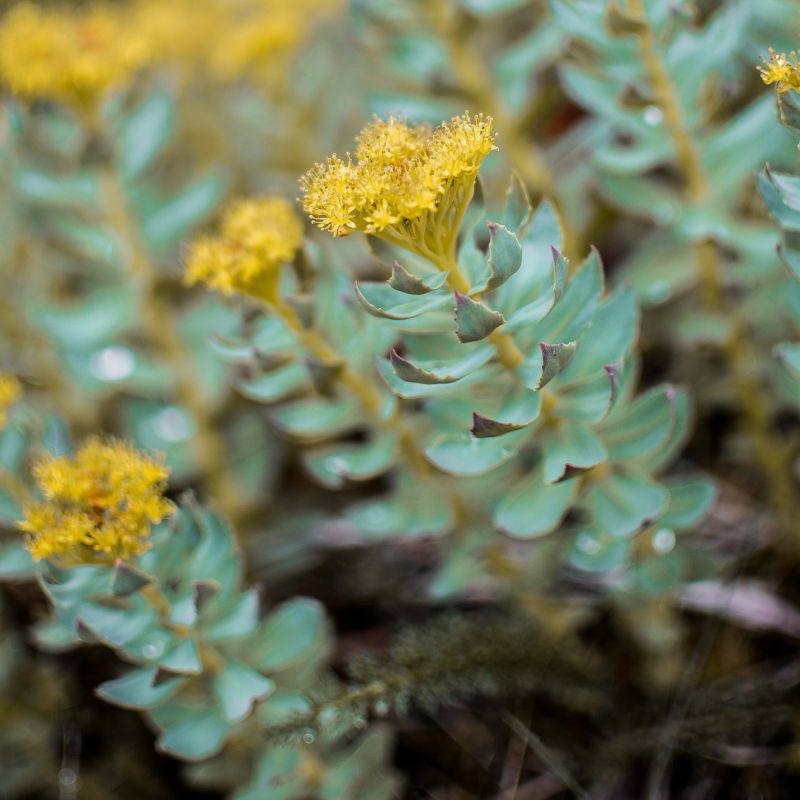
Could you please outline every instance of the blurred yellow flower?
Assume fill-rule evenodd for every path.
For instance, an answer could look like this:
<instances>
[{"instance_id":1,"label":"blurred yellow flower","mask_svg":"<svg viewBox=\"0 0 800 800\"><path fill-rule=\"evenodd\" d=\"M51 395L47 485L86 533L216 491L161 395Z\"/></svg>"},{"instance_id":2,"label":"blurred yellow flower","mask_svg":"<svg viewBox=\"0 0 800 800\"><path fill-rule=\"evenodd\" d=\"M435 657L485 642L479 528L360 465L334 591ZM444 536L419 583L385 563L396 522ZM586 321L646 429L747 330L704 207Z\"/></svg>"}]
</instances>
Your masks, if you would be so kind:
<instances>
[{"instance_id":1,"label":"blurred yellow flower","mask_svg":"<svg viewBox=\"0 0 800 800\"><path fill-rule=\"evenodd\" d=\"M303 230L301 220L288 201L278 196L237 201L223 215L219 236L203 236L194 241L189 248L185 280L188 284L203 283L226 294L239 292L265 298L265 286L272 286L276 279L281 264L292 260L302 242Z\"/></svg>"},{"instance_id":2,"label":"blurred yellow flower","mask_svg":"<svg viewBox=\"0 0 800 800\"><path fill-rule=\"evenodd\" d=\"M81 106L90 106L110 88L124 85L148 59L149 49L146 39L134 29L124 23L122 15L111 6L97 5L81 9L59 10L44 9L32 3L24 2L15 6L0 19L0 77L14 93L25 99L53 99Z\"/></svg>"},{"instance_id":3,"label":"blurred yellow flower","mask_svg":"<svg viewBox=\"0 0 800 800\"><path fill-rule=\"evenodd\" d=\"M355 155L344 160L333 154L325 164L316 164L301 180L304 208L316 226L340 237L358 230L385 239L429 259L445 270L450 266L460 221L471 199L478 170L487 154L495 148L491 117L463 113L431 131L426 125L410 125L393 117L371 123L358 135Z\"/></svg>"},{"instance_id":4,"label":"blurred yellow flower","mask_svg":"<svg viewBox=\"0 0 800 800\"><path fill-rule=\"evenodd\" d=\"M18 526L27 533L26 545L35 559L62 556L89 561L101 554L112 559L128 559L149 549L148 538L152 524L159 521L171 511L173 505L163 497L169 472L161 460L152 458L125 442L91 437L74 456L54 457L48 454L34 466L34 476L45 498L42 502L27 504L24 509L25 518Z\"/></svg>"},{"instance_id":5,"label":"blurred yellow flower","mask_svg":"<svg viewBox=\"0 0 800 800\"><path fill-rule=\"evenodd\" d=\"M22 394L22 388L20 383L14 375L0 373L0 430L6 425L8 412L12 405L19 399Z\"/></svg>"},{"instance_id":6,"label":"blurred yellow flower","mask_svg":"<svg viewBox=\"0 0 800 800\"><path fill-rule=\"evenodd\" d=\"M136 30L148 41L153 53L153 59L159 63L178 62L193 68L206 63L215 44L225 39L224 31L227 26L230 4L216 0L206 0L200 5L194 0L134 0L129 7L129 25Z\"/></svg>"},{"instance_id":7,"label":"blurred yellow flower","mask_svg":"<svg viewBox=\"0 0 800 800\"><path fill-rule=\"evenodd\" d=\"M788 56L784 53L778 54L771 48L769 49L770 61L762 57L763 66L757 67L765 84L776 84L778 94L793 90L800 91L800 63L795 52L791 52Z\"/></svg>"},{"instance_id":8,"label":"blurred yellow flower","mask_svg":"<svg viewBox=\"0 0 800 800\"><path fill-rule=\"evenodd\" d=\"M290 3L285 0L204 0L201 6L192 0L134 0L131 25L151 42L156 61L174 63L195 70L200 68L223 80L229 80L248 74L278 75L286 57L296 50L306 39L319 21L337 11L343 4L337 0L294 0Z\"/></svg>"}]
</instances>

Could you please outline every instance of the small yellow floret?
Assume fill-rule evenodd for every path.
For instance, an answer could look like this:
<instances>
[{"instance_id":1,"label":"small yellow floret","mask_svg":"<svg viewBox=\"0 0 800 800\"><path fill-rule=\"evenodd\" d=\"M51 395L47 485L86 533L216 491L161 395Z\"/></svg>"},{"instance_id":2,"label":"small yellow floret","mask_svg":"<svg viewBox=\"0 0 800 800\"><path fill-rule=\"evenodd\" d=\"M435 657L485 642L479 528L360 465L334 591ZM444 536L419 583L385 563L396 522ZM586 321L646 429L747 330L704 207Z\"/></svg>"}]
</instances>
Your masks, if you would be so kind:
<instances>
[{"instance_id":1,"label":"small yellow floret","mask_svg":"<svg viewBox=\"0 0 800 800\"><path fill-rule=\"evenodd\" d=\"M121 14L110 7L99 5L80 10L46 10L32 3L24 2L13 7L0 21L0 77L14 93L26 99L54 99L82 106L92 105L107 89L124 85L148 59L149 49L146 39L134 29L126 25Z\"/></svg>"},{"instance_id":2,"label":"small yellow floret","mask_svg":"<svg viewBox=\"0 0 800 800\"><path fill-rule=\"evenodd\" d=\"M160 459L155 459L137 450L129 443L91 437L74 456L53 457L48 455L34 466L34 476L45 498L42 502L27 504L24 509L25 518L18 526L27 533L26 545L35 559L63 556L86 561L95 560L98 555L126 559L140 554L149 548L148 536L152 525L171 512L172 504L163 497L169 472Z\"/></svg>"},{"instance_id":3,"label":"small yellow floret","mask_svg":"<svg viewBox=\"0 0 800 800\"><path fill-rule=\"evenodd\" d=\"M289 202L279 196L237 201L223 215L219 235L201 237L190 245L185 279L188 284L201 283L227 294L238 292L259 295L259 288L263 280L274 277L278 272L280 265L293 259L302 242L303 230L301 221Z\"/></svg>"},{"instance_id":4,"label":"small yellow floret","mask_svg":"<svg viewBox=\"0 0 800 800\"><path fill-rule=\"evenodd\" d=\"M778 54L771 48L769 49L770 61L762 57L763 66L757 67L764 83L768 85L775 84L778 94L792 90L800 91L800 65L796 54L793 50L788 56L784 53Z\"/></svg>"},{"instance_id":5,"label":"small yellow floret","mask_svg":"<svg viewBox=\"0 0 800 800\"><path fill-rule=\"evenodd\" d=\"M316 226L337 236L347 235L357 230L386 239L439 263L449 256L461 217L472 196L477 173L486 155L495 149L491 117L464 113L432 130L426 125L410 125L399 119L376 120L359 133L355 154L343 160L333 154L324 164L316 164L301 180L304 208Z\"/></svg>"},{"instance_id":6,"label":"small yellow floret","mask_svg":"<svg viewBox=\"0 0 800 800\"><path fill-rule=\"evenodd\" d=\"M12 405L19 399L22 394L22 388L20 383L14 375L0 373L0 430L6 425L8 412Z\"/></svg>"}]
</instances>

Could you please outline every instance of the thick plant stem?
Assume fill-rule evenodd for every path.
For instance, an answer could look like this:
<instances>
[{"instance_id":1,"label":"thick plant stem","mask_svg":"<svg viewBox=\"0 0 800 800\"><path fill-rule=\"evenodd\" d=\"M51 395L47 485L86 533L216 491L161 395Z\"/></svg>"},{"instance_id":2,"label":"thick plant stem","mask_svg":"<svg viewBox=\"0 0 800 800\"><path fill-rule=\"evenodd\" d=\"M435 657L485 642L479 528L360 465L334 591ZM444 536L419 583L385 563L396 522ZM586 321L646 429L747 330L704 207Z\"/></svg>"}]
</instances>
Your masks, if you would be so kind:
<instances>
[{"instance_id":1,"label":"thick plant stem","mask_svg":"<svg viewBox=\"0 0 800 800\"><path fill-rule=\"evenodd\" d=\"M707 183L698 151L691 133L686 124L675 87L660 56L654 33L649 23L641 0L628 0L629 10L639 26L637 30L640 46L640 51L647 75L661 110L664 115L664 121L673 141L678 161L686 181L688 194L694 200L701 199L707 192Z\"/></svg>"},{"instance_id":2,"label":"thick plant stem","mask_svg":"<svg viewBox=\"0 0 800 800\"><path fill-rule=\"evenodd\" d=\"M108 220L129 248L130 256L129 268L134 279L138 281L140 294L140 313L145 334L169 368L174 378L176 399L192 416L196 429L195 439L198 473L210 496L223 512L235 522L241 512L241 502L234 484L225 468L226 446L214 426L214 413L211 406L198 391L194 367L174 320L174 310L162 295L158 273L147 254L137 226L132 216L118 175L112 170L106 170L101 176L101 187L105 201Z\"/></svg>"},{"instance_id":3,"label":"thick plant stem","mask_svg":"<svg viewBox=\"0 0 800 800\"><path fill-rule=\"evenodd\" d=\"M577 263L581 252L581 244L575 228L568 216L566 206L556 181L540 150L524 136L519 123L507 111L500 100L481 53L471 45L466 35L455 29L450 18L452 12L442 3L437 3L433 8L441 36L447 47L454 71L464 92L476 106L476 110L482 111L492 117L500 137L500 143L509 161L516 170L524 183L534 191L550 199L558 213L564 240L564 254L571 263Z\"/></svg>"},{"instance_id":4,"label":"thick plant stem","mask_svg":"<svg viewBox=\"0 0 800 800\"><path fill-rule=\"evenodd\" d=\"M505 367L510 370L514 370L523 362L524 358L522 353L514 341L508 336L495 331L488 338L498 347L498 357Z\"/></svg>"},{"instance_id":5,"label":"thick plant stem","mask_svg":"<svg viewBox=\"0 0 800 800\"><path fill-rule=\"evenodd\" d=\"M139 590L141 594L150 604L162 618L168 617L172 609L171 605L164 594L160 586L156 583L151 583L144 586Z\"/></svg>"},{"instance_id":6,"label":"thick plant stem","mask_svg":"<svg viewBox=\"0 0 800 800\"><path fill-rule=\"evenodd\" d=\"M749 343L745 323L739 311L727 305L724 295L724 268L712 239L702 239L693 245L697 277L706 311L714 313L723 313L731 319L730 329L722 351L732 375L739 406L744 415L744 426L749 438L754 457L761 471L774 507L790 526L795 522L796 509L788 450L773 433L768 405L764 399L764 389L751 367L758 361ZM688 203L697 204L709 196L709 181L697 147L682 110L677 90L660 55L654 32L650 25L641 0L628 0L628 10L636 23L641 57L657 103L664 115L664 121L675 148L677 161L685 182L685 196Z\"/></svg>"}]
</instances>

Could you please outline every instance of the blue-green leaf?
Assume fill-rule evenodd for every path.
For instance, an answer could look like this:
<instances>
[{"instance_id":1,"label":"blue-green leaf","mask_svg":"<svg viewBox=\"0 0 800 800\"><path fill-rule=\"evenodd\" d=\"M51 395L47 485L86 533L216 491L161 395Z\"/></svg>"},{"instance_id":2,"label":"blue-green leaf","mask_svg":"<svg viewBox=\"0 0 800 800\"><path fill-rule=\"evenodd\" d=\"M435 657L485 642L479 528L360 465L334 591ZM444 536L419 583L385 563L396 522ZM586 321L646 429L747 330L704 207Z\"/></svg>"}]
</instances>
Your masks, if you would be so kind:
<instances>
[{"instance_id":1,"label":"blue-green leaf","mask_svg":"<svg viewBox=\"0 0 800 800\"><path fill-rule=\"evenodd\" d=\"M495 525L506 533L517 538L535 538L549 533L558 526L574 499L580 482L574 479L552 484L544 483L541 471L535 470L514 485L502 498L494 511L493 518Z\"/></svg>"},{"instance_id":2,"label":"blue-green leaf","mask_svg":"<svg viewBox=\"0 0 800 800\"><path fill-rule=\"evenodd\" d=\"M609 475L592 483L581 503L590 511L597 527L615 537L626 537L636 532L643 524L656 518L666 506L669 500L669 494L666 489L643 475L631 472L615 471Z\"/></svg>"},{"instance_id":3,"label":"blue-green leaf","mask_svg":"<svg viewBox=\"0 0 800 800\"><path fill-rule=\"evenodd\" d=\"M579 421L563 421L542 430L539 440L542 448L544 481L550 485L563 477L567 468L586 469L594 466L606 460L607 454L602 442L589 426Z\"/></svg>"},{"instance_id":4,"label":"blue-green leaf","mask_svg":"<svg viewBox=\"0 0 800 800\"><path fill-rule=\"evenodd\" d=\"M536 302L545 294L552 297L553 281L551 247L561 247L561 230L557 215L552 205L547 201L542 201L518 237L523 251L521 268L508 279L493 295L493 304L510 320L517 310Z\"/></svg>"},{"instance_id":5,"label":"blue-green leaf","mask_svg":"<svg viewBox=\"0 0 800 800\"><path fill-rule=\"evenodd\" d=\"M114 647L121 647L140 636L155 622L157 615L156 611L148 605L140 605L127 608L114 608L87 603L81 606L78 616L81 623L100 639Z\"/></svg>"},{"instance_id":6,"label":"blue-green leaf","mask_svg":"<svg viewBox=\"0 0 800 800\"><path fill-rule=\"evenodd\" d=\"M226 182L219 171L213 170L196 180L159 205L145 218L142 228L144 237L150 247L157 250L173 246L192 229L211 214L222 198Z\"/></svg>"},{"instance_id":7,"label":"blue-green leaf","mask_svg":"<svg viewBox=\"0 0 800 800\"><path fill-rule=\"evenodd\" d=\"M394 288L385 282L366 282L360 281L355 283L355 289L356 295L366 310L373 316L397 320L410 319L446 305L451 297L451 293L446 289L433 290L425 294L414 296Z\"/></svg>"},{"instance_id":8,"label":"blue-green leaf","mask_svg":"<svg viewBox=\"0 0 800 800\"><path fill-rule=\"evenodd\" d=\"M290 600L271 612L249 646L247 655L248 661L259 669L266 672L275 672L299 666L305 662L314 658L327 647L328 625L324 609L318 601L303 597Z\"/></svg>"},{"instance_id":9,"label":"blue-green leaf","mask_svg":"<svg viewBox=\"0 0 800 800\"><path fill-rule=\"evenodd\" d=\"M522 248L516 235L503 225L491 221L488 225L490 236L488 258L490 273L486 288L491 291L502 285L520 268L522 261Z\"/></svg>"},{"instance_id":10,"label":"blue-green leaf","mask_svg":"<svg viewBox=\"0 0 800 800\"><path fill-rule=\"evenodd\" d=\"M571 342L550 344L542 342L539 346L541 357L541 375L534 388L539 391L570 363L575 353L577 343Z\"/></svg>"},{"instance_id":11,"label":"blue-green leaf","mask_svg":"<svg viewBox=\"0 0 800 800\"><path fill-rule=\"evenodd\" d=\"M54 206L71 207L94 204L99 201L100 194L96 177L88 171L69 175L56 175L32 169L24 169L19 172L17 180L20 192L25 199L32 203Z\"/></svg>"},{"instance_id":12,"label":"blue-green leaf","mask_svg":"<svg viewBox=\"0 0 800 800\"><path fill-rule=\"evenodd\" d=\"M174 129L176 116L174 98L160 86L136 108L123 122L119 137L119 164L123 176L128 179L133 178L149 166L168 141Z\"/></svg>"},{"instance_id":13,"label":"blue-green leaf","mask_svg":"<svg viewBox=\"0 0 800 800\"><path fill-rule=\"evenodd\" d=\"M562 296L547 316L534 326L529 335L531 341L556 343L576 340L592 320L603 289L603 279L601 262L596 249L591 254L579 269L568 285Z\"/></svg>"},{"instance_id":14,"label":"blue-green leaf","mask_svg":"<svg viewBox=\"0 0 800 800\"><path fill-rule=\"evenodd\" d=\"M257 718L268 727L284 724L299 716L307 714L312 710L312 705L308 698L299 691L288 689L278 688L258 706L256 714Z\"/></svg>"},{"instance_id":15,"label":"blue-green leaf","mask_svg":"<svg viewBox=\"0 0 800 800\"><path fill-rule=\"evenodd\" d=\"M441 288L446 282L449 273L439 272L421 279L405 269L398 261L394 260L392 264L392 273L388 285L399 292L417 296L427 294L434 290Z\"/></svg>"},{"instance_id":16,"label":"blue-green leaf","mask_svg":"<svg viewBox=\"0 0 800 800\"><path fill-rule=\"evenodd\" d=\"M242 637L252 632L258 624L259 612L259 602L258 593L254 590L247 590L239 595L228 608L223 610L217 617L203 623L203 631L205 638L209 641L216 641L236 637Z\"/></svg>"},{"instance_id":17,"label":"blue-green leaf","mask_svg":"<svg viewBox=\"0 0 800 800\"><path fill-rule=\"evenodd\" d=\"M471 431L474 437L482 438L501 435L524 428L531 424L538 418L541 406L541 395L523 387L511 393L491 417L472 411L473 425Z\"/></svg>"},{"instance_id":18,"label":"blue-green leaf","mask_svg":"<svg viewBox=\"0 0 800 800\"><path fill-rule=\"evenodd\" d=\"M553 293L554 301L557 303L563 294L567 284L569 272L569 268L568 261L560 251L554 247L550 247L553 261Z\"/></svg>"},{"instance_id":19,"label":"blue-green leaf","mask_svg":"<svg viewBox=\"0 0 800 800\"><path fill-rule=\"evenodd\" d=\"M156 707L173 695L181 686L185 682L185 678L177 676L155 685L156 669L138 669L129 672L120 678L105 682L99 685L95 691L97 695L107 702L129 709L144 710Z\"/></svg>"},{"instance_id":20,"label":"blue-green leaf","mask_svg":"<svg viewBox=\"0 0 800 800\"><path fill-rule=\"evenodd\" d=\"M456 324L456 334L461 343L476 342L484 339L493 331L506 321L500 312L495 311L480 301L476 301L463 294L455 292L456 304L455 314Z\"/></svg>"},{"instance_id":21,"label":"blue-green leaf","mask_svg":"<svg viewBox=\"0 0 800 800\"><path fill-rule=\"evenodd\" d=\"M0 550L0 581L28 581L34 578L38 570L37 566L30 554L21 541L17 541L3 546Z\"/></svg>"},{"instance_id":22,"label":"blue-green leaf","mask_svg":"<svg viewBox=\"0 0 800 800\"><path fill-rule=\"evenodd\" d=\"M394 350L390 351L390 363L395 373L399 379L407 382L431 385L453 383L463 378L481 367L491 359L497 349L492 345L487 344L470 350L466 355L459 359L448 363L443 361L427 362L423 365L413 363L402 357Z\"/></svg>"},{"instance_id":23,"label":"blue-green leaf","mask_svg":"<svg viewBox=\"0 0 800 800\"><path fill-rule=\"evenodd\" d=\"M359 404L353 400L332 401L325 398L311 397L273 410L272 419L280 430L304 441L321 441L358 428L363 425L364 417Z\"/></svg>"},{"instance_id":24,"label":"blue-green leaf","mask_svg":"<svg viewBox=\"0 0 800 800\"><path fill-rule=\"evenodd\" d=\"M615 538L604 531L592 527L579 532L575 537L567 557L569 562L577 568L589 572L608 572L621 567L626 564L631 547L631 540L626 538Z\"/></svg>"},{"instance_id":25,"label":"blue-green leaf","mask_svg":"<svg viewBox=\"0 0 800 800\"><path fill-rule=\"evenodd\" d=\"M758 175L758 186L760 193L772 215L785 230L795 232L800 232L800 210L793 209L788 206L778 190L775 180L775 173L767 171Z\"/></svg>"},{"instance_id":26,"label":"blue-green leaf","mask_svg":"<svg viewBox=\"0 0 800 800\"><path fill-rule=\"evenodd\" d=\"M234 661L228 661L221 670L214 677L212 684L212 692L223 717L229 722L234 723L245 719L250 713L256 701L268 696L275 688L274 682L250 667L240 662Z\"/></svg>"},{"instance_id":27,"label":"blue-green leaf","mask_svg":"<svg viewBox=\"0 0 800 800\"><path fill-rule=\"evenodd\" d=\"M518 234L524 227L528 221L532 212L532 207L529 194L526 187L517 173L513 172L505 197L505 203L502 216L502 222L505 227Z\"/></svg>"},{"instance_id":28,"label":"blue-green leaf","mask_svg":"<svg viewBox=\"0 0 800 800\"><path fill-rule=\"evenodd\" d=\"M774 350L777 357L792 375L795 379L800 380L800 344L792 343L783 343L776 346Z\"/></svg>"},{"instance_id":29,"label":"blue-green leaf","mask_svg":"<svg viewBox=\"0 0 800 800\"><path fill-rule=\"evenodd\" d=\"M267 403L277 402L299 392L305 391L311 388L308 370L303 364L294 362L276 368L252 380L238 382L237 387L244 396L252 400Z\"/></svg>"},{"instance_id":30,"label":"blue-green leaf","mask_svg":"<svg viewBox=\"0 0 800 800\"><path fill-rule=\"evenodd\" d=\"M392 467L396 459L398 438L394 431L380 432L373 440L365 444L353 445L336 445L304 452L303 457L304 465L320 483L331 488L342 488L347 480L364 481L376 477Z\"/></svg>"},{"instance_id":31,"label":"blue-green leaf","mask_svg":"<svg viewBox=\"0 0 800 800\"><path fill-rule=\"evenodd\" d=\"M178 644L175 649L159 662L159 668L169 673L185 675L193 675L200 674L203 670L203 666L195 643L191 638L186 638Z\"/></svg>"},{"instance_id":32,"label":"blue-green leaf","mask_svg":"<svg viewBox=\"0 0 800 800\"><path fill-rule=\"evenodd\" d=\"M152 583L153 577L136 568L119 560L114 566L111 582L111 587L112 593L116 596L127 596L134 593L147 584Z\"/></svg>"},{"instance_id":33,"label":"blue-green leaf","mask_svg":"<svg viewBox=\"0 0 800 800\"><path fill-rule=\"evenodd\" d=\"M602 425L599 430L608 452L609 459L622 462L634 458L645 456L662 446L671 432L675 417L674 403L675 393L671 386L655 388L637 398L628 407L618 406L615 411Z\"/></svg>"},{"instance_id":34,"label":"blue-green leaf","mask_svg":"<svg viewBox=\"0 0 800 800\"><path fill-rule=\"evenodd\" d=\"M402 380L397 374L388 359L378 359L377 364L380 375L395 395L405 399L412 399L452 394L461 390L466 386L479 382L489 381L503 372L502 367L489 364L485 368L472 372L454 383L426 384Z\"/></svg>"},{"instance_id":35,"label":"blue-green leaf","mask_svg":"<svg viewBox=\"0 0 800 800\"><path fill-rule=\"evenodd\" d=\"M528 434L527 430L511 432L501 437L477 438L470 434L445 436L426 449L425 454L429 461L441 470L450 474L465 476L482 474L494 469L515 456L522 443Z\"/></svg>"},{"instance_id":36,"label":"blue-green leaf","mask_svg":"<svg viewBox=\"0 0 800 800\"><path fill-rule=\"evenodd\" d=\"M716 497L716 488L713 482L707 479L695 479L675 478L664 481L669 493L669 504L665 512L659 519L659 524L680 530L690 528L697 524L704 517L711 507Z\"/></svg>"},{"instance_id":37,"label":"blue-green leaf","mask_svg":"<svg viewBox=\"0 0 800 800\"><path fill-rule=\"evenodd\" d=\"M580 375L587 375L606 366L617 362L627 355L633 345L638 329L637 310L634 292L622 287L602 301L589 327L578 340L576 354L563 376L565 382Z\"/></svg>"},{"instance_id":38,"label":"blue-green leaf","mask_svg":"<svg viewBox=\"0 0 800 800\"><path fill-rule=\"evenodd\" d=\"M231 729L231 723L224 719L215 708L210 709L182 707L178 713L171 714L170 726L164 727L156 745L159 750L175 757L190 761L198 761L212 756L220 750L225 737ZM153 713L157 723L159 718Z\"/></svg>"}]
</instances>

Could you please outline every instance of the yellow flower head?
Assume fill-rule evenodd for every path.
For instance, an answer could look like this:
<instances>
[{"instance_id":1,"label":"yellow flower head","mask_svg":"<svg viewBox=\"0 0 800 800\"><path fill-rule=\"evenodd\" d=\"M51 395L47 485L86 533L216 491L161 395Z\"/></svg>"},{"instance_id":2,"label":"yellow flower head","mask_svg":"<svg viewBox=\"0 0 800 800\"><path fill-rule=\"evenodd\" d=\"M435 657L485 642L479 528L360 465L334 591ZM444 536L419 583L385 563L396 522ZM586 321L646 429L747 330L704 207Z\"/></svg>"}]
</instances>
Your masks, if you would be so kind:
<instances>
[{"instance_id":1,"label":"yellow flower head","mask_svg":"<svg viewBox=\"0 0 800 800\"><path fill-rule=\"evenodd\" d=\"M318 21L337 10L342 5L341 0L204 0L200 11L196 0L133 0L130 24L151 42L156 60L189 68L194 74L199 68L222 80L230 80L245 75L256 74L271 78L279 76L286 59L306 40Z\"/></svg>"},{"instance_id":2,"label":"yellow flower head","mask_svg":"<svg viewBox=\"0 0 800 800\"><path fill-rule=\"evenodd\" d=\"M22 393L22 389L21 385L15 376L8 374L0 374L0 430L4 427L7 421L7 413L10 408L20 397Z\"/></svg>"},{"instance_id":3,"label":"yellow flower head","mask_svg":"<svg viewBox=\"0 0 800 800\"><path fill-rule=\"evenodd\" d=\"M97 559L97 554L109 557L127 559L140 554L149 548L148 538L152 524L159 521L171 511L173 505L163 497L169 472L162 460L149 457L126 442L91 437L74 456L46 456L34 466L34 476L45 498L42 502L26 504L25 518L18 526L27 533L27 547L36 560L61 555L88 561Z\"/></svg>"},{"instance_id":4,"label":"yellow flower head","mask_svg":"<svg viewBox=\"0 0 800 800\"><path fill-rule=\"evenodd\" d=\"M187 258L186 283L201 283L227 294L238 292L260 296L263 283L276 278L281 264L292 260L302 241L303 231L301 221L288 200L278 197L241 200L233 204L224 214L219 235L201 237L191 244Z\"/></svg>"},{"instance_id":5,"label":"yellow flower head","mask_svg":"<svg viewBox=\"0 0 800 800\"><path fill-rule=\"evenodd\" d=\"M461 217L471 198L477 173L486 155L495 148L491 117L464 113L432 130L426 125L410 125L399 119L376 120L358 134L356 152L345 160L333 155L323 164L317 164L301 180L304 208L317 226L340 237L358 231L382 237L439 263L450 254Z\"/></svg>"},{"instance_id":6,"label":"yellow flower head","mask_svg":"<svg viewBox=\"0 0 800 800\"><path fill-rule=\"evenodd\" d=\"M764 83L768 85L775 84L778 94L793 90L800 91L800 67L796 53L792 51L788 56L784 53L778 54L771 48L769 49L770 61L762 57L763 66L757 67Z\"/></svg>"},{"instance_id":7,"label":"yellow flower head","mask_svg":"<svg viewBox=\"0 0 800 800\"><path fill-rule=\"evenodd\" d=\"M287 3L283 0L278 2L262 3L255 13L245 14L229 22L223 46L215 47L211 61L212 70L221 78L230 79L243 74L259 72L275 75L279 73L283 61L305 38L312 16L303 13L301 2Z\"/></svg>"},{"instance_id":8,"label":"yellow flower head","mask_svg":"<svg viewBox=\"0 0 800 800\"><path fill-rule=\"evenodd\" d=\"M193 68L206 64L210 53L218 41L226 39L223 32L227 26L230 4L216 0L204 0L200 8L195 0L135 0L130 6L129 25L147 40L152 50L153 60L161 63L174 62Z\"/></svg>"},{"instance_id":9,"label":"yellow flower head","mask_svg":"<svg viewBox=\"0 0 800 800\"><path fill-rule=\"evenodd\" d=\"M47 10L25 1L13 7L0 21L0 77L14 93L26 99L52 99L83 106L91 106L107 89L124 85L147 60L149 48L144 37L125 24L119 12L101 5L69 10Z\"/></svg>"}]
</instances>

